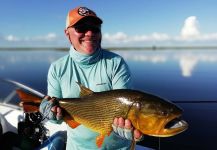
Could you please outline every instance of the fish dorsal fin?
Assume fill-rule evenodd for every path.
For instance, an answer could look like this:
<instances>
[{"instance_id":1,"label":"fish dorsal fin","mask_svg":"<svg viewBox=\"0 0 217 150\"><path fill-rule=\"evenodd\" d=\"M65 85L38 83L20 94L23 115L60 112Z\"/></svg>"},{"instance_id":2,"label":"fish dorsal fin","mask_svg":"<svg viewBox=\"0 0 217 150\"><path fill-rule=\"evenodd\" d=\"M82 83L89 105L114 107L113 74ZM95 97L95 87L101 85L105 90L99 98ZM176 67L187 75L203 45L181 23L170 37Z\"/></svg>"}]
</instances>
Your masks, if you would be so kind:
<instances>
[{"instance_id":1,"label":"fish dorsal fin","mask_svg":"<svg viewBox=\"0 0 217 150\"><path fill-rule=\"evenodd\" d=\"M78 82L76 83L79 85L80 89L80 97L81 97L93 94L94 92L88 88L82 85Z\"/></svg>"}]
</instances>

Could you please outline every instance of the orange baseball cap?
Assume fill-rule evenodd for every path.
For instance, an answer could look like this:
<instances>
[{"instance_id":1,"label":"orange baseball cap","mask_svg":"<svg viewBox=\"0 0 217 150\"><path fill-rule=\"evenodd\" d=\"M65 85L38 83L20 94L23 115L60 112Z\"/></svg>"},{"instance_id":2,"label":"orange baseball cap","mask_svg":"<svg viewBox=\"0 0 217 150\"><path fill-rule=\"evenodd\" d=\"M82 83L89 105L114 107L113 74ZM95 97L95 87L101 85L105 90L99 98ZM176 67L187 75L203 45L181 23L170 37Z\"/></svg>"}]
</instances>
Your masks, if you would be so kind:
<instances>
[{"instance_id":1,"label":"orange baseball cap","mask_svg":"<svg viewBox=\"0 0 217 150\"><path fill-rule=\"evenodd\" d=\"M78 7L74 9L69 11L66 19L66 29L71 26L75 25L76 23L82 19L87 17L91 17L96 20L99 24L102 24L103 21L97 16L95 12L91 10L86 7Z\"/></svg>"}]
</instances>

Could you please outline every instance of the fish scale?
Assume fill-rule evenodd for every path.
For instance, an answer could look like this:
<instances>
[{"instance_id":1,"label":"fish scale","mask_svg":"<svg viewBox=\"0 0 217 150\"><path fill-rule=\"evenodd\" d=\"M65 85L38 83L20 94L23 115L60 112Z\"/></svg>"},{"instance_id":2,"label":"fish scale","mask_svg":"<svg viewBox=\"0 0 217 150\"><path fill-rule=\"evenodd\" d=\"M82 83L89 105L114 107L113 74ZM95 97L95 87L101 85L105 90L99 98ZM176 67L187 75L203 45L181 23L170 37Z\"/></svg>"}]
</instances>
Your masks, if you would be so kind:
<instances>
[{"instance_id":1,"label":"fish scale","mask_svg":"<svg viewBox=\"0 0 217 150\"><path fill-rule=\"evenodd\" d=\"M103 97L105 96L101 96L102 98L99 97L97 101L93 101L90 96L86 96L88 97L83 97L81 101L67 99L69 100L65 101L60 100L60 106L64 108L74 119L76 121L87 126L87 127L91 128L95 131L105 135L111 132L112 126L111 128L112 121L113 123L114 116L119 116L124 117L124 115L120 108L120 101L119 103L117 99L115 104L114 101L114 97L104 98ZM75 102L70 102L70 101L74 101Z\"/></svg>"}]
</instances>

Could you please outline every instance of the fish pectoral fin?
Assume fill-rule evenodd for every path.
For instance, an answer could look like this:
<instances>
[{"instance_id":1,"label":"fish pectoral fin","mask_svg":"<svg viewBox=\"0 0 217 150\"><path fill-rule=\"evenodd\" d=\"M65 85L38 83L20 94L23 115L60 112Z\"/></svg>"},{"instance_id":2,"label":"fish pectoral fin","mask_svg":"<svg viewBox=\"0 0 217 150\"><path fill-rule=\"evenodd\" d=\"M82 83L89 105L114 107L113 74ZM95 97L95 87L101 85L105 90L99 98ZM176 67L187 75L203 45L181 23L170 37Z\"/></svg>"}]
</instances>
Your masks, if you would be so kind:
<instances>
[{"instance_id":1,"label":"fish pectoral fin","mask_svg":"<svg viewBox=\"0 0 217 150\"><path fill-rule=\"evenodd\" d=\"M74 129L75 128L79 126L81 124L79 123L75 121L74 121L72 117L68 115L65 115L64 117L64 121L72 128Z\"/></svg>"},{"instance_id":2,"label":"fish pectoral fin","mask_svg":"<svg viewBox=\"0 0 217 150\"><path fill-rule=\"evenodd\" d=\"M96 144L98 148L101 148L105 138L105 136L101 134L100 135L96 137Z\"/></svg>"}]
</instances>

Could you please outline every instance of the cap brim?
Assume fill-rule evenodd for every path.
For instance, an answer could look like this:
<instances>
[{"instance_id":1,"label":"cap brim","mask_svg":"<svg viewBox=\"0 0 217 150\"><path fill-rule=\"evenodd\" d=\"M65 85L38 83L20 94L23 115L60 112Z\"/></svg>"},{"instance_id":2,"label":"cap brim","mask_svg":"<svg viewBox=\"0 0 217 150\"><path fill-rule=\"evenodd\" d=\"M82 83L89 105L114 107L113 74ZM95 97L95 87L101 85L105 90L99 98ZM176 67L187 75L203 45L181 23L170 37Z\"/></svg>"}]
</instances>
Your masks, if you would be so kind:
<instances>
[{"instance_id":1,"label":"cap brim","mask_svg":"<svg viewBox=\"0 0 217 150\"><path fill-rule=\"evenodd\" d=\"M86 20L86 19L90 19L90 17L92 22L93 20L95 24L97 24L101 25L103 22L99 17L93 16L86 16L82 18L75 23L76 24L80 23Z\"/></svg>"}]
</instances>

